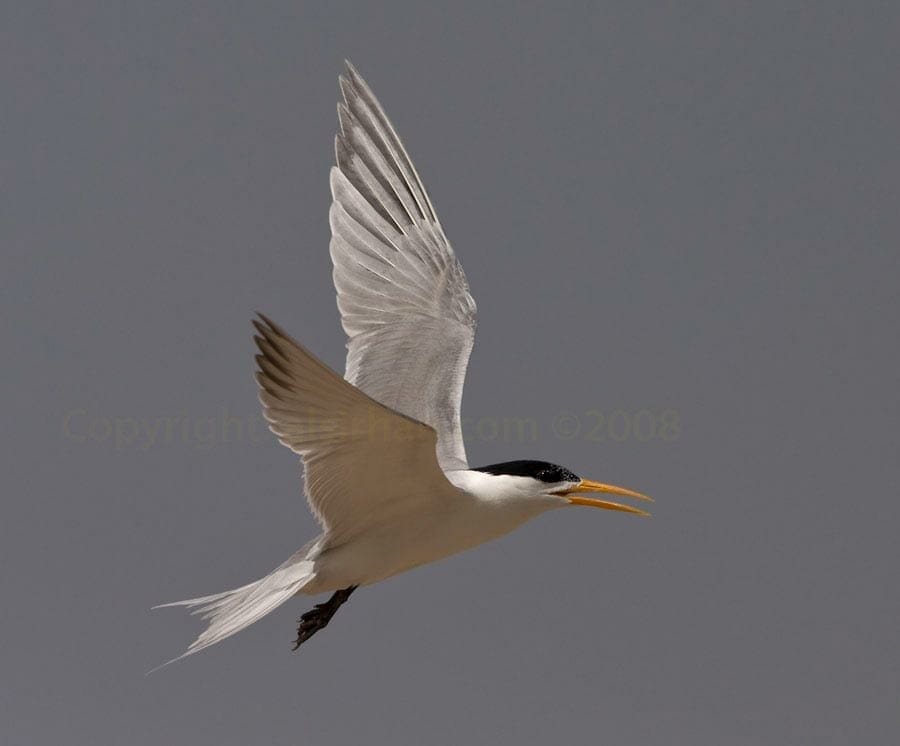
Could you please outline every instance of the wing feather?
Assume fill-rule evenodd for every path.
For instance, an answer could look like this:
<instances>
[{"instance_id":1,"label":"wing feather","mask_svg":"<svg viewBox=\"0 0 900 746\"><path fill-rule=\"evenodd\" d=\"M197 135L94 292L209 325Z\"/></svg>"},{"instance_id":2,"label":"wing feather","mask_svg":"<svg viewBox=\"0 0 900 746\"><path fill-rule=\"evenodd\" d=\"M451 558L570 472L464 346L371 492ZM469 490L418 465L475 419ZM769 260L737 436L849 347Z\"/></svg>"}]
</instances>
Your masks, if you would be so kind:
<instances>
[{"instance_id":1,"label":"wing feather","mask_svg":"<svg viewBox=\"0 0 900 746\"><path fill-rule=\"evenodd\" d=\"M344 99L338 106L340 131L336 137L336 167L332 169L331 246L335 283L344 330L348 336L346 379L386 406L433 427L437 434L437 456L442 469L466 468L467 464L461 430L460 409L465 373L476 329L476 309L463 270L441 227L432 204L412 162L376 97L349 62L340 84Z\"/></svg>"},{"instance_id":2,"label":"wing feather","mask_svg":"<svg viewBox=\"0 0 900 746\"><path fill-rule=\"evenodd\" d=\"M435 430L375 401L325 365L271 321L260 314L261 321L255 321L259 394L269 426L283 444L300 455L305 467L305 488L310 507L325 530L328 544L337 545L364 533L367 529L390 518L401 519L404 514L421 514L430 501L437 503L454 490L437 464Z\"/></svg>"}]
</instances>

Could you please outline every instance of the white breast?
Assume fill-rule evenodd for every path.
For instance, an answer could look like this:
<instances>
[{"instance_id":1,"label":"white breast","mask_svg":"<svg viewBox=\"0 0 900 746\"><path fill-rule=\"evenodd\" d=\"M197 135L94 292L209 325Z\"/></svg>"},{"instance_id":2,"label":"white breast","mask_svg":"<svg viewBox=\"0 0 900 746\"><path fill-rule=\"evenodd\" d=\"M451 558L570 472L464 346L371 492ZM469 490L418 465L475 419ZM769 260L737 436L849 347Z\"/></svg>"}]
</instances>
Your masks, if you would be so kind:
<instances>
[{"instance_id":1,"label":"white breast","mask_svg":"<svg viewBox=\"0 0 900 746\"><path fill-rule=\"evenodd\" d=\"M427 511L408 513L401 517L386 517L384 522L357 539L326 551L316 559L316 581L304 589L304 593L313 594L358 585L371 584L418 566L444 558L502 536L547 510L565 505L565 501L551 496L536 496L533 481L523 477L497 476L469 470L449 471L446 476L456 488L455 493L435 505L435 501L422 501L429 506Z\"/></svg>"}]
</instances>

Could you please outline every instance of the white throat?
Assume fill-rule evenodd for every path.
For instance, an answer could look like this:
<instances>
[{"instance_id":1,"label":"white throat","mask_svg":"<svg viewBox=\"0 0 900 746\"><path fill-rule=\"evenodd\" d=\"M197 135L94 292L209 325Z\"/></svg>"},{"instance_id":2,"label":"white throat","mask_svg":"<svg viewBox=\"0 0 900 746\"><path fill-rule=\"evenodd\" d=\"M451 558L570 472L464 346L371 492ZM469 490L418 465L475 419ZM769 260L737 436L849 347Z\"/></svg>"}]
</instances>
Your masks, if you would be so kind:
<instances>
[{"instance_id":1,"label":"white throat","mask_svg":"<svg viewBox=\"0 0 900 746\"><path fill-rule=\"evenodd\" d=\"M551 509L566 506L569 502L564 498L546 493L547 485L534 478L502 474L497 475L475 470L456 470L446 472L447 479L459 489L469 494L481 503L501 509L508 509L534 516Z\"/></svg>"}]
</instances>

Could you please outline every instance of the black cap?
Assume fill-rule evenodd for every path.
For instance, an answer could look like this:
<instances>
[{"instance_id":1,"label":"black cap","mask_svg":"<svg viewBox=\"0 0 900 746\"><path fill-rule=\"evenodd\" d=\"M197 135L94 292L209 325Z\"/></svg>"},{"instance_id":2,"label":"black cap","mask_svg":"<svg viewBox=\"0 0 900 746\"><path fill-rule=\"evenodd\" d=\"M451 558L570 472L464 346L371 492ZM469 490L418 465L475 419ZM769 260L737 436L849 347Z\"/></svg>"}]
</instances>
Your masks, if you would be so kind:
<instances>
[{"instance_id":1,"label":"black cap","mask_svg":"<svg viewBox=\"0 0 900 746\"><path fill-rule=\"evenodd\" d=\"M532 460L517 460L473 468L472 470L484 472L495 475L505 475L529 477L548 483L563 482L577 482L581 481L580 477L564 467L544 461Z\"/></svg>"}]
</instances>

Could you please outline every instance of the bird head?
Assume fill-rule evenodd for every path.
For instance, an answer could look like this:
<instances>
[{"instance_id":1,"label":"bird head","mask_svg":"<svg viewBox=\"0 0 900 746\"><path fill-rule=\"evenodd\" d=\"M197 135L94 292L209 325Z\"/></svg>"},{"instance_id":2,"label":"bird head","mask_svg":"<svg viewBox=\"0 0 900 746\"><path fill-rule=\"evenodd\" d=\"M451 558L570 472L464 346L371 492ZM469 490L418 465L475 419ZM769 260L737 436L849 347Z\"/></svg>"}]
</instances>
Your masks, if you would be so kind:
<instances>
[{"instance_id":1,"label":"bird head","mask_svg":"<svg viewBox=\"0 0 900 746\"><path fill-rule=\"evenodd\" d=\"M625 512L648 516L647 512L630 506L590 496L599 493L620 495L643 500L652 501L648 496L625 488L581 478L569 469L549 462L530 460L520 460L479 467L472 470L504 479L490 481L497 483L496 490L518 498L536 497L558 500L563 504L585 506Z\"/></svg>"}]
</instances>

